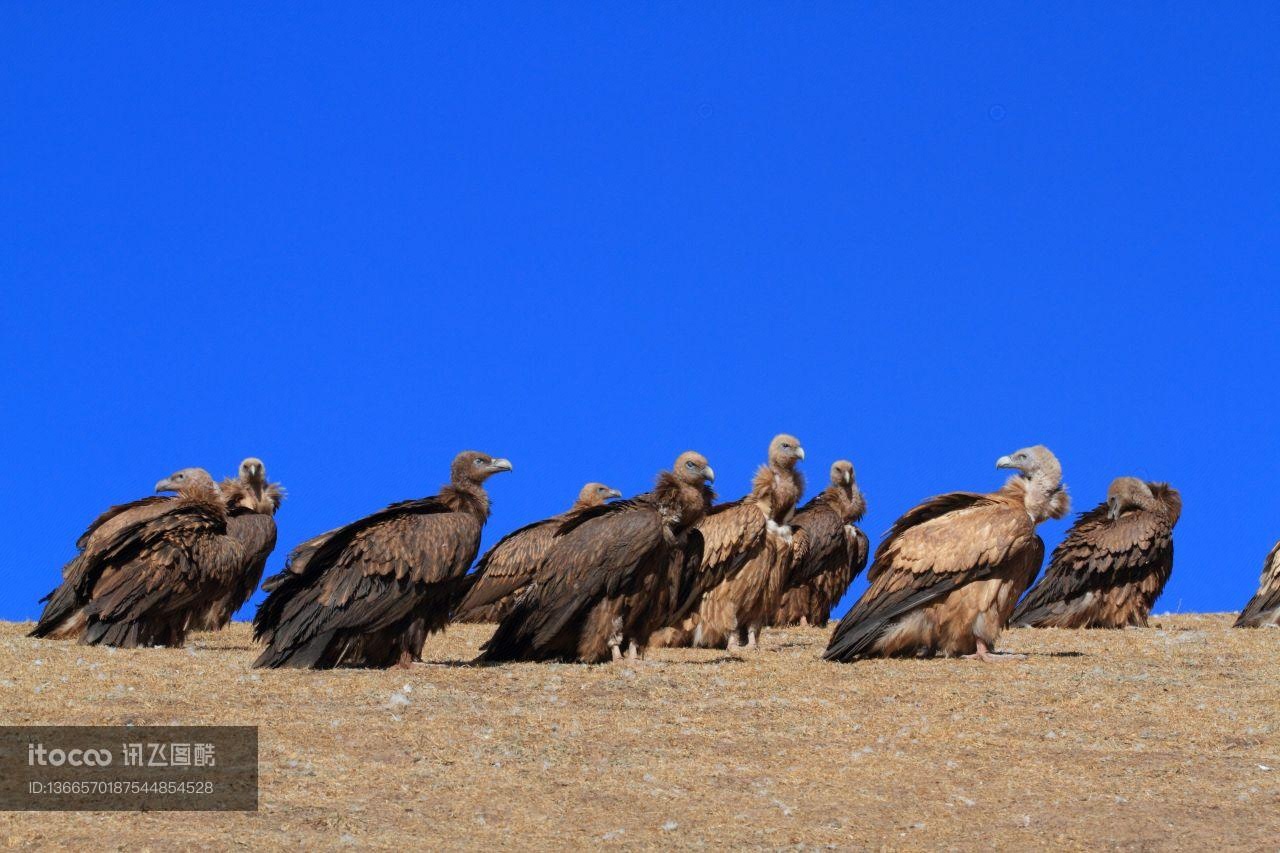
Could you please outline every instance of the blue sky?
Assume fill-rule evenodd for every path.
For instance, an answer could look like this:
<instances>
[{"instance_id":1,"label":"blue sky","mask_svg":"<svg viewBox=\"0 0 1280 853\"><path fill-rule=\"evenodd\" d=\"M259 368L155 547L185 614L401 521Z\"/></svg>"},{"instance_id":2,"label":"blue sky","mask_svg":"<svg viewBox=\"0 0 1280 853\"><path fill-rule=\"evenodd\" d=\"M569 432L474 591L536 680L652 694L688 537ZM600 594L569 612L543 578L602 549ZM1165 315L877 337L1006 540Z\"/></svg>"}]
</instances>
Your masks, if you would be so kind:
<instances>
[{"instance_id":1,"label":"blue sky","mask_svg":"<svg viewBox=\"0 0 1280 853\"><path fill-rule=\"evenodd\" d=\"M740 496L773 433L791 431L805 442L812 487L838 456L853 459L871 508L864 525L874 540L914 502L941 491L998 487L997 456L1039 442L1058 453L1078 511L1094 506L1117 474L1170 480L1185 496L1173 577L1157 610L1237 610L1253 592L1262 558L1280 535L1275 437L1280 267L1280 5L1070 4L1066 9L1015 4L31 4L6 6L1 36L0 281L0 357L8 450L0 618L33 618L84 525L106 505L143 495L161 475L191 464L229 475L243 455L259 455L289 490L271 571L297 541L397 500L435 492L455 451L470 447L512 458L516 471L495 479L487 543L518 524L562 510L586 479L637 492L687 447L710 457L722 496ZM1050 548L1068 527L1066 520L1041 526Z\"/></svg>"}]
</instances>

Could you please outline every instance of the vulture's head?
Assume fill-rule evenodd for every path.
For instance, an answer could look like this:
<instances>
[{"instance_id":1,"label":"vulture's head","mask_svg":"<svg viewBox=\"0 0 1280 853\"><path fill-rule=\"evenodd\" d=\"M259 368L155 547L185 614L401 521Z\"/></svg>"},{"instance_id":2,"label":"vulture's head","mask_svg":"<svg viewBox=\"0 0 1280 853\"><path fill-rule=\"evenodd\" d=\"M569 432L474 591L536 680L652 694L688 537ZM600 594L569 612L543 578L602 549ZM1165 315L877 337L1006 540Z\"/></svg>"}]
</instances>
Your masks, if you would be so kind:
<instances>
[{"instance_id":1,"label":"vulture's head","mask_svg":"<svg viewBox=\"0 0 1280 853\"><path fill-rule=\"evenodd\" d=\"M847 489L853 486L856 480L854 468L853 464L847 460L839 460L832 464L830 471L830 484Z\"/></svg>"},{"instance_id":2,"label":"vulture's head","mask_svg":"<svg viewBox=\"0 0 1280 853\"><path fill-rule=\"evenodd\" d=\"M156 492L178 491L184 489L195 487L203 487L216 491L220 491L211 475L204 469L197 467L191 467L182 469L157 482L155 488Z\"/></svg>"},{"instance_id":3,"label":"vulture's head","mask_svg":"<svg viewBox=\"0 0 1280 853\"><path fill-rule=\"evenodd\" d=\"M588 483L582 488L578 497L578 504L586 506L597 506L602 505L611 499L623 497L621 492L617 490L600 483Z\"/></svg>"},{"instance_id":4,"label":"vulture's head","mask_svg":"<svg viewBox=\"0 0 1280 853\"><path fill-rule=\"evenodd\" d=\"M686 451L678 457L673 467L673 473L677 479L685 483L696 485L700 485L706 482L714 482L715 477L714 472L704 456L694 451Z\"/></svg>"},{"instance_id":5,"label":"vulture's head","mask_svg":"<svg viewBox=\"0 0 1280 853\"><path fill-rule=\"evenodd\" d=\"M243 460L240 464L238 471L240 480L246 484L251 484L259 486L265 485L266 479L264 463L259 459L255 457L250 457Z\"/></svg>"},{"instance_id":6,"label":"vulture's head","mask_svg":"<svg viewBox=\"0 0 1280 853\"><path fill-rule=\"evenodd\" d=\"M1136 510L1151 510L1156 508L1157 501L1147 483L1137 477L1117 477L1109 486L1107 495L1108 517L1114 521L1127 511Z\"/></svg>"},{"instance_id":7,"label":"vulture's head","mask_svg":"<svg viewBox=\"0 0 1280 853\"><path fill-rule=\"evenodd\" d=\"M1062 470L1061 466L1055 455L1041 444L1016 451L997 460L996 468L1017 469L1026 479L1038 479L1060 483Z\"/></svg>"},{"instance_id":8,"label":"vulture's head","mask_svg":"<svg viewBox=\"0 0 1280 853\"><path fill-rule=\"evenodd\" d=\"M788 434L779 434L771 442L769 448L769 461L771 465L786 468L793 468L797 462L804 459L804 451L798 439Z\"/></svg>"},{"instance_id":9,"label":"vulture's head","mask_svg":"<svg viewBox=\"0 0 1280 853\"><path fill-rule=\"evenodd\" d=\"M464 451L456 456L451 467L451 479L457 483L467 482L474 483L482 483L490 476L496 473L512 470L512 465L507 459L490 457L490 455L475 451Z\"/></svg>"}]
</instances>

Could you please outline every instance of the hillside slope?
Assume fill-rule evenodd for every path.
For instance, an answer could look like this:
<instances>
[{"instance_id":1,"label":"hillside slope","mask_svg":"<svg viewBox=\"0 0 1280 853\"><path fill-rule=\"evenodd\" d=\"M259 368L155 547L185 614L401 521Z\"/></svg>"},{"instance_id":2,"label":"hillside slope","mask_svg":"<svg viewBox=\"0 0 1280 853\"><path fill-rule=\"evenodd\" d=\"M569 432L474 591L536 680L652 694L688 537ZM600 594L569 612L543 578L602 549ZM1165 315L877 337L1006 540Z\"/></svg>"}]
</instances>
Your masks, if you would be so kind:
<instances>
[{"instance_id":1,"label":"hillside slope","mask_svg":"<svg viewBox=\"0 0 1280 853\"><path fill-rule=\"evenodd\" d=\"M894 661L835 666L818 660L827 631L767 631L762 651L731 658L720 652L672 650L637 665L519 665L477 669L466 665L488 633L486 626L457 626L426 644L427 663L406 672L254 672L247 625L195 638L188 649L118 651L26 639L24 624L0 625L0 723L220 723L261 725L262 806L258 814L0 814L0 841L15 846L195 847L236 842L253 847L426 846L722 846L1053 847L1273 849L1280 834L1280 631L1232 631L1227 615L1155 618L1160 627L1116 632L1012 631L1003 646L1030 655L1026 661L987 665L964 661Z\"/></svg>"}]
</instances>

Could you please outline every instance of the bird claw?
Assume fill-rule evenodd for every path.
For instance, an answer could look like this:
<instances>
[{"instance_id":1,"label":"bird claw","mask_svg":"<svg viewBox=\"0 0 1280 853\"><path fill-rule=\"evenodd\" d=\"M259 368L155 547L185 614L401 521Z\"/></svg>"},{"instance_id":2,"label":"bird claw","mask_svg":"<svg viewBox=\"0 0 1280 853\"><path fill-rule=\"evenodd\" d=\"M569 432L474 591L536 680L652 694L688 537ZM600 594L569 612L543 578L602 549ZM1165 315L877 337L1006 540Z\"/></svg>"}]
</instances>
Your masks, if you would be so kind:
<instances>
[{"instance_id":1,"label":"bird claw","mask_svg":"<svg viewBox=\"0 0 1280 853\"><path fill-rule=\"evenodd\" d=\"M984 662L1000 662L1018 660L1025 660L1027 656L1025 654L1005 653L1001 653L986 651L981 651L971 654L962 655L962 659L977 660Z\"/></svg>"}]
</instances>

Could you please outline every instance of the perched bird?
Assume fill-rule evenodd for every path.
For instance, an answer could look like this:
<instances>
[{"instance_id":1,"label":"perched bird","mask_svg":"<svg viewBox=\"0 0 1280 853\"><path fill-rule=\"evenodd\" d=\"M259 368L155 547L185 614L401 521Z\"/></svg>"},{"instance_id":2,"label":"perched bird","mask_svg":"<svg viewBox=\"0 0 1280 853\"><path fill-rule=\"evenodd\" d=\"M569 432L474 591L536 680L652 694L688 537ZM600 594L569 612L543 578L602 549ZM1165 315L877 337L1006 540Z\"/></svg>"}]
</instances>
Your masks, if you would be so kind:
<instances>
[{"instance_id":1,"label":"perched bird","mask_svg":"<svg viewBox=\"0 0 1280 853\"><path fill-rule=\"evenodd\" d=\"M82 552L64 570L64 582L44 600L47 604L31 637L79 638L82 643L129 647L155 645L182 646L191 618L230 587L245 556L242 545L227 534L226 506L218 487L205 470L189 467L157 483L156 491L177 491L176 497L137 503L126 511L118 512L84 536Z\"/></svg>"},{"instance_id":2,"label":"perched bird","mask_svg":"<svg viewBox=\"0 0 1280 853\"><path fill-rule=\"evenodd\" d=\"M427 634L443 629L459 598L466 573L476 555L490 506L484 483L494 473L512 470L509 461L473 451L461 452L452 462L450 482L435 496L401 502L301 544L290 554L284 571L263 583L269 594L255 615L255 637L268 646L253 664L258 667L330 668L341 665L382 668L408 665L419 657Z\"/></svg>"},{"instance_id":3,"label":"perched bird","mask_svg":"<svg viewBox=\"0 0 1280 853\"><path fill-rule=\"evenodd\" d=\"M233 615L252 595L262 577L267 559L275 547L277 534L274 516L285 494L279 483L267 483L264 462L251 456L240 463L237 479L225 479L221 485L228 516L228 534L241 543L245 553L245 560L236 583L222 596L211 602L207 610L197 615L191 626L193 630L209 631L221 629L229 623Z\"/></svg>"},{"instance_id":4,"label":"perched bird","mask_svg":"<svg viewBox=\"0 0 1280 853\"><path fill-rule=\"evenodd\" d=\"M1070 628L1117 628L1146 625L1151 608L1166 584L1173 566L1173 529L1181 513L1181 495L1165 483L1146 482L1133 477L1118 477L1110 484L1106 501L1081 515L1053 553L1046 574L1028 593L1014 611L1009 624L1016 626Z\"/></svg>"},{"instance_id":5,"label":"perched bird","mask_svg":"<svg viewBox=\"0 0 1280 853\"><path fill-rule=\"evenodd\" d=\"M869 555L868 537L853 523L861 519L866 510L865 498L856 483L853 465L847 460L840 460L831 465L830 485L797 511L791 522L793 531L791 565L772 624L779 627L795 625L823 627L828 623L831 610L865 566Z\"/></svg>"},{"instance_id":6,"label":"perched bird","mask_svg":"<svg viewBox=\"0 0 1280 853\"><path fill-rule=\"evenodd\" d=\"M467 623L497 623L510 612L518 595L528 585L559 528L566 522L585 510L605 504L608 500L622 496L619 491L600 483L587 483L581 490L576 501L566 512L522 527L505 536L482 556L470 580L471 588L453 616L453 621Z\"/></svg>"},{"instance_id":7,"label":"perched bird","mask_svg":"<svg viewBox=\"0 0 1280 853\"><path fill-rule=\"evenodd\" d=\"M867 657L961 655L987 661L1003 658L991 651L1020 595L1032 581L1042 562L1044 547L1034 528L1042 521L1066 515L1070 501L1062 483L1060 463L1046 447L1034 446L1000 458L996 467L1018 470L999 491L988 494L957 492L930 498L897 520L878 548L868 576L871 586L835 629L824 658L845 662Z\"/></svg>"},{"instance_id":8,"label":"perched bird","mask_svg":"<svg viewBox=\"0 0 1280 853\"><path fill-rule=\"evenodd\" d=\"M791 560L792 532L788 525L805 484L796 464L804 458L804 451L796 437L784 434L776 436L770 443L767 464L760 467L753 480L751 493L742 499L713 507L698 527L704 541L701 571L712 582L694 610L685 618L673 621L653 638L653 645L670 647L689 646L711 648L756 647L760 629L774 615Z\"/></svg>"},{"instance_id":9,"label":"perched bird","mask_svg":"<svg viewBox=\"0 0 1280 853\"><path fill-rule=\"evenodd\" d=\"M701 538L694 526L701 520L714 496L707 483L714 480L714 472L702 455L689 451L678 457L671 471L660 472L654 490L636 497L584 510L562 524L527 589L482 648L481 662L562 660L595 663L621 658L624 643L630 656L642 655L651 633L667 615L691 604L699 592L697 568L701 553Z\"/></svg>"},{"instance_id":10,"label":"perched bird","mask_svg":"<svg viewBox=\"0 0 1280 853\"><path fill-rule=\"evenodd\" d=\"M1267 554L1260 579L1258 591L1248 603L1234 624L1235 627L1249 628L1256 627L1274 627L1280 625L1280 547L1280 542Z\"/></svg>"}]
</instances>

